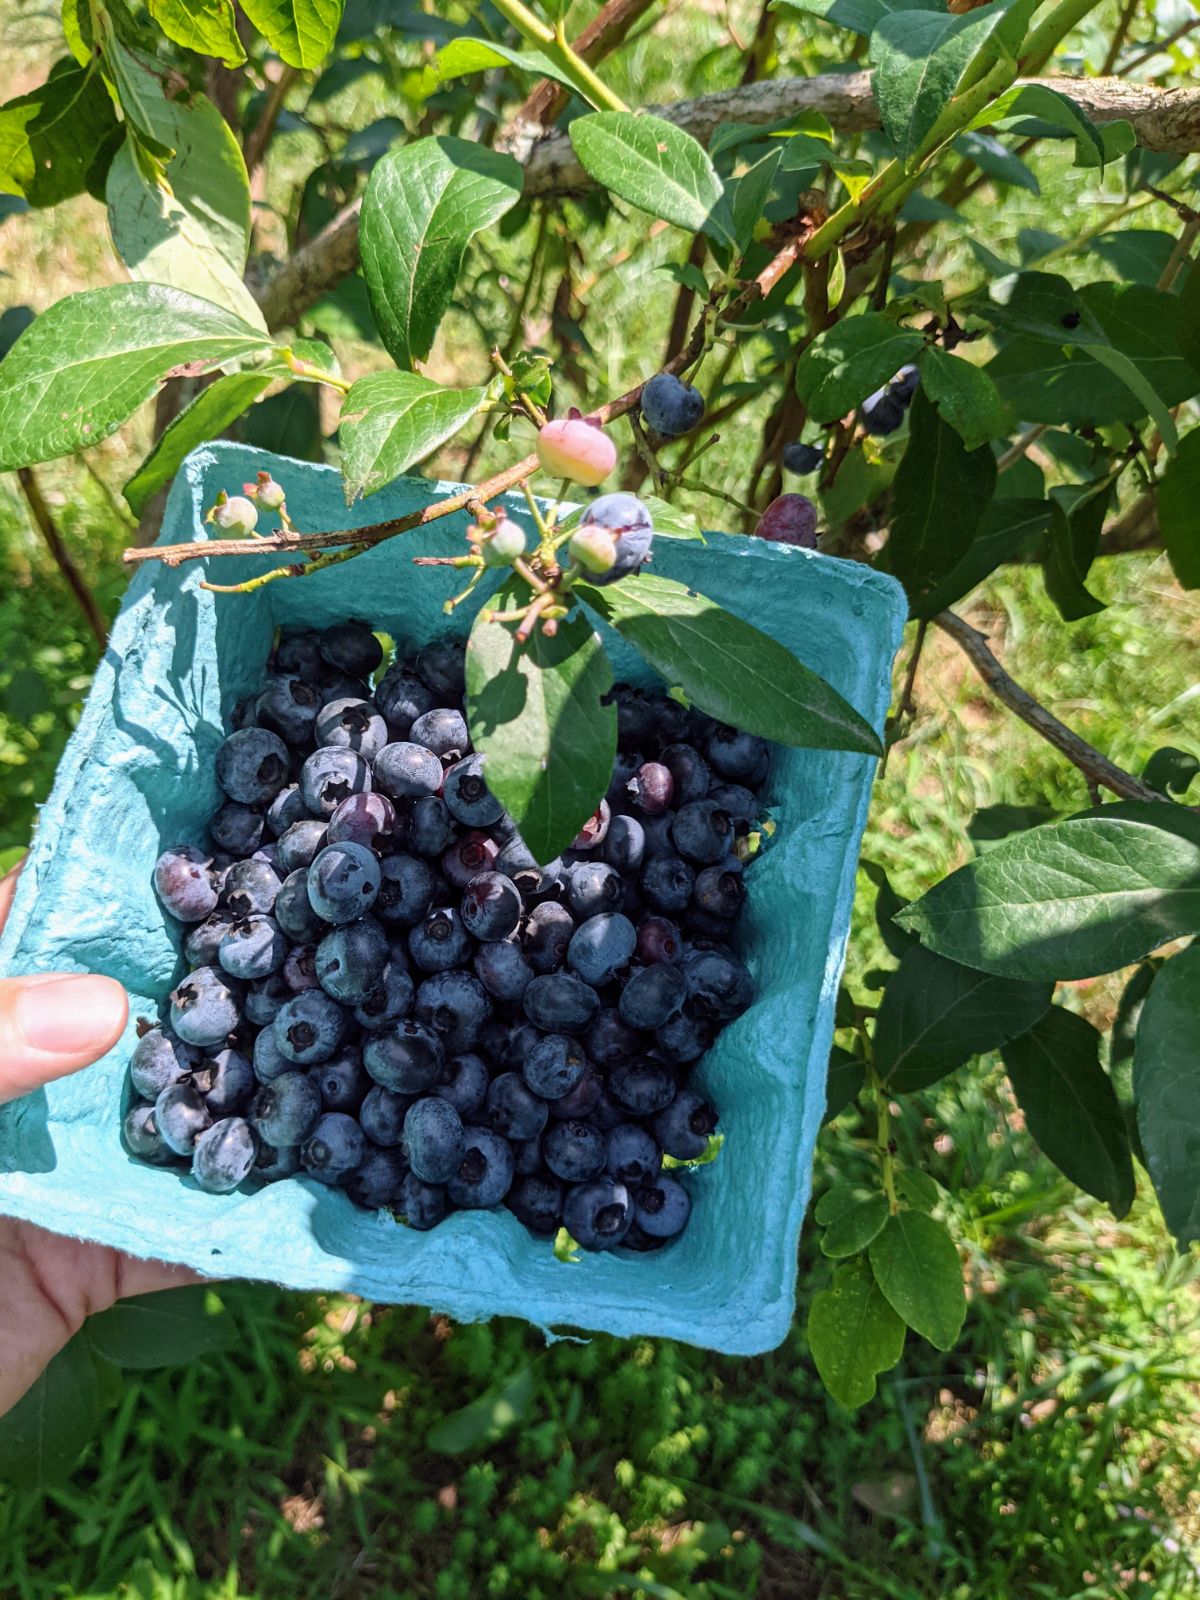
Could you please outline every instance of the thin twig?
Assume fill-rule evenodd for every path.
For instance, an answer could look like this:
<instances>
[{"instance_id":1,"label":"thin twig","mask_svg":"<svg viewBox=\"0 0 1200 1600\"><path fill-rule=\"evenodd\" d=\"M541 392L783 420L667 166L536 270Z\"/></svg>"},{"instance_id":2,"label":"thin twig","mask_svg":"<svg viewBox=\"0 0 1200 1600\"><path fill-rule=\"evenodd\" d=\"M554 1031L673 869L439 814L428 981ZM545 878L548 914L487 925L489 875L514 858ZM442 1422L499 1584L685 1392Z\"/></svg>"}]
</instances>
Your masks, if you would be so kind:
<instances>
[{"instance_id":1,"label":"thin twig","mask_svg":"<svg viewBox=\"0 0 1200 1600\"><path fill-rule=\"evenodd\" d=\"M1020 460L1030 448L1047 430L1047 425L1039 424L1033 426L1024 433L997 459L997 472L1003 472Z\"/></svg>"},{"instance_id":2,"label":"thin twig","mask_svg":"<svg viewBox=\"0 0 1200 1600\"><path fill-rule=\"evenodd\" d=\"M1187 223L1176 243L1159 279L1157 285L1158 291L1170 291L1183 266L1188 262L1192 248L1200 231L1200 221L1193 219Z\"/></svg>"},{"instance_id":3,"label":"thin twig","mask_svg":"<svg viewBox=\"0 0 1200 1600\"><path fill-rule=\"evenodd\" d=\"M267 147L273 135L288 92L300 75L299 69L282 63L278 77L270 85L259 117L244 141L244 158L248 175L252 178L264 158Z\"/></svg>"},{"instance_id":4,"label":"thin twig","mask_svg":"<svg viewBox=\"0 0 1200 1600\"><path fill-rule=\"evenodd\" d=\"M997 698L1044 739L1068 758L1091 783L1095 783L1125 799L1158 802L1164 798L1140 780L1117 766L1048 711L1010 676L989 648L986 636L951 611L944 611L933 618L938 626L958 643L988 687Z\"/></svg>"},{"instance_id":5,"label":"thin twig","mask_svg":"<svg viewBox=\"0 0 1200 1600\"><path fill-rule=\"evenodd\" d=\"M1122 68L1124 74L1135 70L1158 54L1167 50L1185 36L1200 26L1200 18L1192 18L1180 25L1161 42L1153 44Z\"/></svg>"},{"instance_id":6,"label":"thin twig","mask_svg":"<svg viewBox=\"0 0 1200 1600\"><path fill-rule=\"evenodd\" d=\"M1121 51L1124 46L1130 27L1137 12L1141 0L1128 0L1112 38L1103 64L1100 69L1100 76L1107 76L1114 71Z\"/></svg>"},{"instance_id":7,"label":"thin twig","mask_svg":"<svg viewBox=\"0 0 1200 1600\"><path fill-rule=\"evenodd\" d=\"M26 466L17 470L17 479L33 520L43 537L52 557L75 597L101 650L106 646L107 629L94 596L76 565L47 505L33 471Z\"/></svg>"}]
</instances>

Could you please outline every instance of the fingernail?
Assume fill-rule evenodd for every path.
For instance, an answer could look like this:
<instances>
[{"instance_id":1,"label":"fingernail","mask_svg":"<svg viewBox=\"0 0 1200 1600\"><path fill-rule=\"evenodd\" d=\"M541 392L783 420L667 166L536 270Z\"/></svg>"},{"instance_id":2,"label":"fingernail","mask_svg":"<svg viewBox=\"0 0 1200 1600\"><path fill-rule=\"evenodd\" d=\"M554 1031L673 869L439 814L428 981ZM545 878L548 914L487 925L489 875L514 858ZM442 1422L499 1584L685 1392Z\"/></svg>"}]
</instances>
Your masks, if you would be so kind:
<instances>
[{"instance_id":1,"label":"fingernail","mask_svg":"<svg viewBox=\"0 0 1200 1600\"><path fill-rule=\"evenodd\" d=\"M29 1047L50 1055L73 1056L106 1047L120 1035L127 1017L127 1000L123 987L111 978L86 974L45 978L22 990L17 1002L17 1021L21 1036Z\"/></svg>"}]
</instances>

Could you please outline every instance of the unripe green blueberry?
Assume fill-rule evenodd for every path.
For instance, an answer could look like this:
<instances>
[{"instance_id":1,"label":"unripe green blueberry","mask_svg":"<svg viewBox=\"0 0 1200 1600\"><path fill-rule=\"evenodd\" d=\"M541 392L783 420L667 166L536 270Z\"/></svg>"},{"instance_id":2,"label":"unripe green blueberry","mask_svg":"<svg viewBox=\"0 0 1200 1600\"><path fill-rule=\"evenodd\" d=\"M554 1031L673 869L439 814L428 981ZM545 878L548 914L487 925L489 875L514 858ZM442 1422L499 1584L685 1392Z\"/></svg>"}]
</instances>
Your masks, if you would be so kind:
<instances>
[{"instance_id":1,"label":"unripe green blueberry","mask_svg":"<svg viewBox=\"0 0 1200 1600\"><path fill-rule=\"evenodd\" d=\"M580 416L576 415L548 422L540 430L536 444L536 451L543 468L554 475L590 487L600 484L616 464L616 446L599 427Z\"/></svg>"},{"instance_id":2,"label":"unripe green blueberry","mask_svg":"<svg viewBox=\"0 0 1200 1600\"><path fill-rule=\"evenodd\" d=\"M267 474L260 474L258 482L252 492L257 505L268 511L277 511L285 502L285 492L282 486Z\"/></svg>"},{"instance_id":3,"label":"unripe green blueberry","mask_svg":"<svg viewBox=\"0 0 1200 1600\"><path fill-rule=\"evenodd\" d=\"M573 532L569 542L569 552L574 559L591 574L602 574L612 569L617 559L617 545L614 536L596 524L584 523Z\"/></svg>"},{"instance_id":4,"label":"unripe green blueberry","mask_svg":"<svg viewBox=\"0 0 1200 1600\"><path fill-rule=\"evenodd\" d=\"M513 519L503 518L489 535L483 539L480 548L486 567L506 567L526 553L526 533Z\"/></svg>"},{"instance_id":5,"label":"unripe green blueberry","mask_svg":"<svg viewBox=\"0 0 1200 1600\"><path fill-rule=\"evenodd\" d=\"M211 520L219 527L231 533L251 534L257 526L258 514L255 506L248 498L241 495L229 497L214 507Z\"/></svg>"}]
</instances>

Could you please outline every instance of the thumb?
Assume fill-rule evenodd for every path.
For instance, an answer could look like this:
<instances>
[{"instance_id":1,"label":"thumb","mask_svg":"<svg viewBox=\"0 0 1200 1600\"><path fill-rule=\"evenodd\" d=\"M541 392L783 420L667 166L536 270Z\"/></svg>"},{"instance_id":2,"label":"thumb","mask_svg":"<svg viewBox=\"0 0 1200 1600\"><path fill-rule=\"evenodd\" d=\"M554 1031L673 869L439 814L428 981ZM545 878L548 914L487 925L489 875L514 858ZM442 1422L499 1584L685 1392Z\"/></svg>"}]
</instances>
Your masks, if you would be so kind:
<instances>
[{"instance_id":1,"label":"thumb","mask_svg":"<svg viewBox=\"0 0 1200 1600\"><path fill-rule=\"evenodd\" d=\"M94 1062L118 1041L128 1017L128 1001L123 987L116 981L103 975L50 973L0 981L0 1102L23 1095Z\"/></svg>"}]
</instances>

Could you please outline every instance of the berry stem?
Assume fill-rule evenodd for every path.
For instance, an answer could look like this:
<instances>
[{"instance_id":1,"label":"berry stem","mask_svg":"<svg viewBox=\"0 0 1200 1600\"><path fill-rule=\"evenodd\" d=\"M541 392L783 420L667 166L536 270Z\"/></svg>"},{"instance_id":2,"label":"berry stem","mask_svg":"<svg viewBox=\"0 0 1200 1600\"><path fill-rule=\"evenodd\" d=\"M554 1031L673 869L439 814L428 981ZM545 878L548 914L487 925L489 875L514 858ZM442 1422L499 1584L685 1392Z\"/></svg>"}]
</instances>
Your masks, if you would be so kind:
<instances>
[{"instance_id":1,"label":"berry stem","mask_svg":"<svg viewBox=\"0 0 1200 1600\"><path fill-rule=\"evenodd\" d=\"M291 348L287 347L282 350L282 357L290 372L296 377L326 385L345 395L349 393L351 384L338 376L324 369L295 356Z\"/></svg>"},{"instance_id":2,"label":"berry stem","mask_svg":"<svg viewBox=\"0 0 1200 1600\"><path fill-rule=\"evenodd\" d=\"M892 1150L890 1101L885 1087L875 1070L872 1062L871 1043L865 1028L860 1026L859 1033L863 1049L866 1055L869 1080L876 1106L877 1117L876 1130L876 1144L880 1160L881 1180L891 1214L896 1214L900 1208L895 1185L895 1158Z\"/></svg>"}]
</instances>

